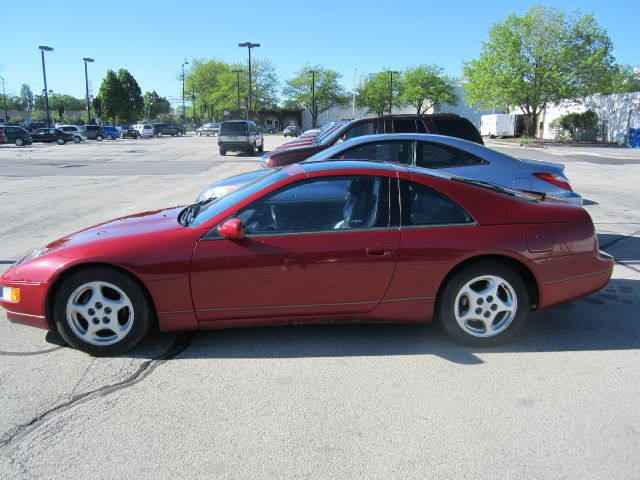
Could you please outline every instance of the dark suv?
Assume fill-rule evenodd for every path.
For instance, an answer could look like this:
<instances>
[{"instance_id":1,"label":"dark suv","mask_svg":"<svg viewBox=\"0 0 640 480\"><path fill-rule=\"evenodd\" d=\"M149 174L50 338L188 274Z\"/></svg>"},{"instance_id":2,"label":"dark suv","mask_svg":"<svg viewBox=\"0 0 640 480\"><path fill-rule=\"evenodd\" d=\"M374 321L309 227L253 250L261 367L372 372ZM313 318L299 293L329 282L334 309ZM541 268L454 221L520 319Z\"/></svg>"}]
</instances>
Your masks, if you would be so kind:
<instances>
[{"instance_id":1,"label":"dark suv","mask_svg":"<svg viewBox=\"0 0 640 480\"><path fill-rule=\"evenodd\" d=\"M153 131L155 136L160 137L164 135L178 136L182 136L183 132L182 128L164 123L154 123L153 126Z\"/></svg>"},{"instance_id":2,"label":"dark suv","mask_svg":"<svg viewBox=\"0 0 640 480\"><path fill-rule=\"evenodd\" d=\"M105 138L107 138L107 134L101 125L87 125L82 127L82 130L85 131L87 139L101 141Z\"/></svg>"},{"instance_id":3,"label":"dark suv","mask_svg":"<svg viewBox=\"0 0 640 480\"><path fill-rule=\"evenodd\" d=\"M336 121L324 126L319 134L311 144L293 144L291 148L273 151L264 156L262 165L268 168L276 167L303 161L321 151L341 141L364 135L388 133L425 133L445 135L460 138L483 145L483 140L475 126L466 118L453 114L433 114L431 115L389 115L373 118L345 120Z\"/></svg>"},{"instance_id":4,"label":"dark suv","mask_svg":"<svg viewBox=\"0 0 640 480\"><path fill-rule=\"evenodd\" d=\"M252 155L257 151L264 152L264 138L262 133L253 121L243 120L237 120L235 121L226 121L221 124L220 131L218 135L218 143L220 154L225 156L227 151L245 151Z\"/></svg>"},{"instance_id":5,"label":"dark suv","mask_svg":"<svg viewBox=\"0 0 640 480\"><path fill-rule=\"evenodd\" d=\"M0 130L4 131L6 138L6 143L14 143L18 146L29 145L32 143L32 138L29 131L19 126L7 125L0 128Z\"/></svg>"}]
</instances>

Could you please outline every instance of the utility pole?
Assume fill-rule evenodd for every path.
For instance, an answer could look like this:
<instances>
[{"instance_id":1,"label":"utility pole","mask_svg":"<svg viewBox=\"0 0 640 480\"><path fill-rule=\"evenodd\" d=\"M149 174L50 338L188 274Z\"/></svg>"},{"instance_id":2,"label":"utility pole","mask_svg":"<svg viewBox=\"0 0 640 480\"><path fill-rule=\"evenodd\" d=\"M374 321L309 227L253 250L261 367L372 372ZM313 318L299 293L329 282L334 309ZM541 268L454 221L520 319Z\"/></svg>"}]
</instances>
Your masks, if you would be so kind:
<instances>
[{"instance_id":1,"label":"utility pole","mask_svg":"<svg viewBox=\"0 0 640 480\"><path fill-rule=\"evenodd\" d=\"M8 115L7 110L6 95L4 78L0 76L1 81L2 79L2 84L4 103L4 110L5 114L4 117L4 121L5 123L8 122Z\"/></svg>"},{"instance_id":2,"label":"utility pole","mask_svg":"<svg viewBox=\"0 0 640 480\"><path fill-rule=\"evenodd\" d=\"M312 83L311 87L312 91L312 107L311 111L312 117L312 128L316 128L316 117L315 92L315 76L318 72L314 70L309 71L312 75Z\"/></svg>"},{"instance_id":3,"label":"utility pole","mask_svg":"<svg viewBox=\"0 0 640 480\"><path fill-rule=\"evenodd\" d=\"M393 91L393 75L395 74L399 74L399 72L397 71L389 70L388 72L390 75L390 88L389 109L389 115L393 114L392 113L392 109Z\"/></svg>"},{"instance_id":4,"label":"utility pole","mask_svg":"<svg viewBox=\"0 0 640 480\"><path fill-rule=\"evenodd\" d=\"M355 118L356 90L356 69L355 66L353 70L354 72L353 92L352 107L352 117Z\"/></svg>"},{"instance_id":5,"label":"utility pole","mask_svg":"<svg viewBox=\"0 0 640 480\"><path fill-rule=\"evenodd\" d=\"M240 47L244 47L248 48L249 64L248 62L249 84L249 94L248 98L249 102L248 109L248 120L252 120L252 84L251 61L251 49L254 48L260 47L260 43L245 42L237 44Z\"/></svg>"},{"instance_id":6,"label":"utility pole","mask_svg":"<svg viewBox=\"0 0 640 480\"><path fill-rule=\"evenodd\" d=\"M91 115L90 102L88 86L88 80L87 63L91 63L94 62L94 59L88 57L84 57L86 58L83 58L85 74L86 97L88 118L87 123L87 124L91 124Z\"/></svg>"},{"instance_id":7,"label":"utility pole","mask_svg":"<svg viewBox=\"0 0 640 480\"><path fill-rule=\"evenodd\" d=\"M46 51L53 51L53 48L48 46L39 46L40 51L41 49L43 74L44 82L45 102L47 118L47 125L49 126L51 125L51 121L49 109L48 94L48 90L46 76L45 58L44 53Z\"/></svg>"},{"instance_id":8,"label":"utility pole","mask_svg":"<svg viewBox=\"0 0 640 480\"><path fill-rule=\"evenodd\" d=\"M184 88L185 82L184 65L188 65L188 61L185 59L184 63L182 65L182 107L183 105L182 114L182 130L186 135L185 126L186 115L185 104L185 92Z\"/></svg>"}]
</instances>

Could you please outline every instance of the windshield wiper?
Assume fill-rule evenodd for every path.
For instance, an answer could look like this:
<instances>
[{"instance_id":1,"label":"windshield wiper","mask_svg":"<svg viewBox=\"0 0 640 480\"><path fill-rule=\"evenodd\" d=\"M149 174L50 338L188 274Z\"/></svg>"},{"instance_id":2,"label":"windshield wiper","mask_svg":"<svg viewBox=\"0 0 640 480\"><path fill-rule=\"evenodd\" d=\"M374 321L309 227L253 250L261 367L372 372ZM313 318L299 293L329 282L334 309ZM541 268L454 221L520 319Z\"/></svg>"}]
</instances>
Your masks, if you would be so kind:
<instances>
[{"instance_id":1,"label":"windshield wiper","mask_svg":"<svg viewBox=\"0 0 640 480\"><path fill-rule=\"evenodd\" d=\"M191 224L195 219L203 206L213 202L217 198L208 198L208 199L197 202L185 208L180 214L179 221L183 226L187 226Z\"/></svg>"}]
</instances>

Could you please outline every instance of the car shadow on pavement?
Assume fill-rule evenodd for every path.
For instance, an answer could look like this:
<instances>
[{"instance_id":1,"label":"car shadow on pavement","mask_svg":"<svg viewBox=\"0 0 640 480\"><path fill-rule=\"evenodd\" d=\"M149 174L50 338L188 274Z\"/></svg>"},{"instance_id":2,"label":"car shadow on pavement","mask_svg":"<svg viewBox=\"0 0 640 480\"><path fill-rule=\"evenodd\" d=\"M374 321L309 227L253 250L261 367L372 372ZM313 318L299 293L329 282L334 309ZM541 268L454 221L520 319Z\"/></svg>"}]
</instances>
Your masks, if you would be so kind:
<instances>
[{"instance_id":1,"label":"car shadow on pavement","mask_svg":"<svg viewBox=\"0 0 640 480\"><path fill-rule=\"evenodd\" d=\"M189 348L182 353L179 358L294 358L414 355L433 355L458 364L475 365L484 363L481 357L485 354L504 353L627 350L640 348L640 319L636 313L640 303L640 280L614 279L603 290L586 298L544 311L531 313L527 323L512 341L499 347L483 348L464 347L453 342L437 324L413 324L373 325L369 324L327 325L245 328L202 331L195 336Z\"/></svg>"},{"instance_id":2,"label":"car shadow on pavement","mask_svg":"<svg viewBox=\"0 0 640 480\"><path fill-rule=\"evenodd\" d=\"M499 347L478 348L462 346L452 341L438 324L342 324L239 328L200 331L196 333L152 333L135 349L121 357L152 359L169 345L186 340L190 344L174 358L249 359L432 355L451 362L464 365L480 365L485 354L510 353L627 350L640 349L640 318L637 314L640 303L640 280L612 279L604 290L583 299L539 312L531 312L527 323L513 340ZM64 346L64 342L56 332L48 332L47 343Z\"/></svg>"},{"instance_id":3,"label":"car shadow on pavement","mask_svg":"<svg viewBox=\"0 0 640 480\"><path fill-rule=\"evenodd\" d=\"M640 237L629 235L610 234L598 233L598 239L599 245L601 249L614 256L615 260L621 262L636 262L640 261Z\"/></svg>"}]
</instances>

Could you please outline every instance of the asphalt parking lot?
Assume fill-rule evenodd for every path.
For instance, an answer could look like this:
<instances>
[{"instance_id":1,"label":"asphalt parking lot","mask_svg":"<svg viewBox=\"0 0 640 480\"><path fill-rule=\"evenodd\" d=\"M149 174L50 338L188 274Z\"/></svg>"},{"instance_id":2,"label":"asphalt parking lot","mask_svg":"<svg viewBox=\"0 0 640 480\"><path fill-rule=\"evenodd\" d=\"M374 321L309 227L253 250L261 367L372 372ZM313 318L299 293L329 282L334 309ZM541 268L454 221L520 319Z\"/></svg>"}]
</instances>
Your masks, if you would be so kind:
<instances>
[{"instance_id":1,"label":"asphalt parking lot","mask_svg":"<svg viewBox=\"0 0 640 480\"><path fill-rule=\"evenodd\" d=\"M154 334L131 353L115 358L94 358L63 346L57 335L7 322L5 311L0 312L0 478L566 478L640 478L640 312L640 150L596 148L522 148L491 141L491 146L518 157L566 163L566 172L597 226L601 248L617 258L613 278L606 288L590 297L553 309L533 314L515 341L501 347L482 350L457 346L435 325L341 325L238 329L182 334ZM220 178L259 168L260 156L219 155L215 137L186 137L25 146L0 146L0 272L29 251L73 231L125 214L193 202L202 188ZM283 141L282 137L266 136L267 151Z\"/></svg>"}]
</instances>

